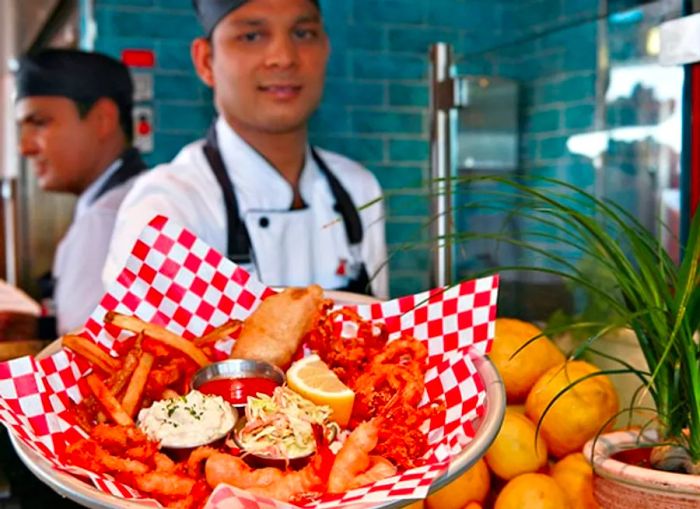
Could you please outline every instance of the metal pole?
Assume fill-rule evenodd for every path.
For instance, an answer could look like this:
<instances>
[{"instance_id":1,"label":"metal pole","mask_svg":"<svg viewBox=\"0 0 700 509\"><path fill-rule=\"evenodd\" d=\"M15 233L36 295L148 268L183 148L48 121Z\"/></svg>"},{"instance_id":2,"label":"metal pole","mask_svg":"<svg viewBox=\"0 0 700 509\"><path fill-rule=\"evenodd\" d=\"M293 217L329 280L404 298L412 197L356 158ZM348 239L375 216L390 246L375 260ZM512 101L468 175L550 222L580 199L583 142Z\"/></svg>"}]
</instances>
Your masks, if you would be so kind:
<instances>
[{"instance_id":1,"label":"metal pole","mask_svg":"<svg viewBox=\"0 0 700 509\"><path fill-rule=\"evenodd\" d=\"M17 171L16 130L13 111L12 92L14 88L13 81L10 71L10 59L16 56L17 40L16 24L17 18L16 5L12 2L0 2L0 200L4 218L1 226L4 243L4 252L0 257L4 257L5 264L3 268L4 276L8 283L17 285L16 234L16 183Z\"/></svg>"},{"instance_id":2,"label":"metal pole","mask_svg":"<svg viewBox=\"0 0 700 509\"><path fill-rule=\"evenodd\" d=\"M453 59L451 47L445 43L438 43L430 46L430 109L431 115L430 138L431 161L430 178L432 223L431 221L431 238L435 243L432 268L432 285L436 287L446 286L453 282L452 251L452 205L452 171L450 129L450 111L454 106L454 81L450 74Z\"/></svg>"}]
</instances>

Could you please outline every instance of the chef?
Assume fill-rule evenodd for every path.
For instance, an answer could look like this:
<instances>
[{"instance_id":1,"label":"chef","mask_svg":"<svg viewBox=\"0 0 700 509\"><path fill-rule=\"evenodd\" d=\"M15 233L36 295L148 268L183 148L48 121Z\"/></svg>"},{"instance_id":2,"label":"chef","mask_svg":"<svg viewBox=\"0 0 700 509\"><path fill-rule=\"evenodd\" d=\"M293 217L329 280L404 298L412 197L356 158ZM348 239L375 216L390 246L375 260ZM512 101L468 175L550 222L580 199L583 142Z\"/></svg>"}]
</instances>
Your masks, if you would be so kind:
<instances>
[{"instance_id":1,"label":"chef","mask_svg":"<svg viewBox=\"0 0 700 509\"><path fill-rule=\"evenodd\" d=\"M183 148L171 163L159 166L138 180L120 208L103 279L109 282L119 274L140 231L155 215L162 214L196 233L201 238L271 286L299 286L318 283L321 287L388 296L382 192L375 177L359 164L340 155L310 146L308 139L308 120L320 102L330 48L317 0L194 0L194 7L206 34L192 43L191 52L196 72L204 83L213 89L217 116L206 137Z\"/></svg>"},{"instance_id":2,"label":"chef","mask_svg":"<svg viewBox=\"0 0 700 509\"><path fill-rule=\"evenodd\" d=\"M15 109L19 135L19 150L32 164L39 186L46 191L71 193L78 196L72 223L57 248L47 292L53 294L58 334L63 334L82 326L104 294L101 276L118 208L136 176L146 167L137 150L131 146L132 132L132 82L127 68L120 62L104 55L73 50L52 49L23 57L15 74L17 95ZM55 338L55 331L45 330L42 335Z\"/></svg>"}]
</instances>

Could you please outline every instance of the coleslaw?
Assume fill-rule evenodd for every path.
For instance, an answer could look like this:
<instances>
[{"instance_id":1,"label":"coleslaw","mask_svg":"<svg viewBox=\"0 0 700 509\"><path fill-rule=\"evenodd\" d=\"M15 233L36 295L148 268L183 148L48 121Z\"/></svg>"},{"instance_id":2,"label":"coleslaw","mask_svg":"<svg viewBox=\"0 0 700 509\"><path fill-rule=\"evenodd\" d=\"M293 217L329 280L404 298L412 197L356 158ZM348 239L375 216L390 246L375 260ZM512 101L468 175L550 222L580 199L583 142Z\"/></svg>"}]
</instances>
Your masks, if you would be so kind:
<instances>
[{"instance_id":1,"label":"coleslaw","mask_svg":"<svg viewBox=\"0 0 700 509\"><path fill-rule=\"evenodd\" d=\"M322 425L328 436L328 431L337 432L339 427L329 419L332 412L330 407L317 405L299 395L285 386L276 388L271 396L260 394L256 397L249 397L245 412L246 422L244 427L238 432L236 437L240 445L246 452L266 457L294 459L312 454L316 448L313 425Z\"/></svg>"}]
</instances>

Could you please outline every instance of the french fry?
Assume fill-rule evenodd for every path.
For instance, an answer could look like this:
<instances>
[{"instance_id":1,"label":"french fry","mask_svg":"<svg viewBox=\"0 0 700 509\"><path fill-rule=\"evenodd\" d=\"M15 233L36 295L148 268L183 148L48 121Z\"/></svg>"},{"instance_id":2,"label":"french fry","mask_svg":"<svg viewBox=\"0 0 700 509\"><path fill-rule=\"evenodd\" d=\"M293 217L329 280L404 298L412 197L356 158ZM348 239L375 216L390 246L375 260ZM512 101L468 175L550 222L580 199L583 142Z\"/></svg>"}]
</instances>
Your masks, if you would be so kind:
<instances>
[{"instance_id":1,"label":"french fry","mask_svg":"<svg viewBox=\"0 0 700 509\"><path fill-rule=\"evenodd\" d=\"M124 355L121 369L113 373L105 382L114 396L117 397L123 391L130 379L134 371L138 365L143 352L141 347L143 335L139 333L135 338L132 348Z\"/></svg>"},{"instance_id":2,"label":"french fry","mask_svg":"<svg viewBox=\"0 0 700 509\"><path fill-rule=\"evenodd\" d=\"M150 353L144 352L140 359L128 385L124 396L122 400L122 407L127 414L133 419L136 412L138 403L141 398L151 369L155 358Z\"/></svg>"},{"instance_id":3,"label":"french fry","mask_svg":"<svg viewBox=\"0 0 700 509\"><path fill-rule=\"evenodd\" d=\"M134 426L133 420L124 410L118 401L104 383L99 379L94 372L86 377L86 381L88 385L100 404L116 424L127 426Z\"/></svg>"},{"instance_id":4,"label":"french fry","mask_svg":"<svg viewBox=\"0 0 700 509\"><path fill-rule=\"evenodd\" d=\"M145 335L166 345L181 352L192 359L201 367L207 366L210 362L206 355L194 344L161 326L145 322L137 317L120 314L110 310L105 316L105 322L110 323L122 329L128 330L137 333L141 332Z\"/></svg>"},{"instance_id":5,"label":"french fry","mask_svg":"<svg viewBox=\"0 0 700 509\"><path fill-rule=\"evenodd\" d=\"M111 357L94 342L81 336L71 335L64 335L62 339L63 346L68 348L78 355L83 357L106 373L112 373L120 368L120 362L116 359Z\"/></svg>"},{"instance_id":6,"label":"french fry","mask_svg":"<svg viewBox=\"0 0 700 509\"><path fill-rule=\"evenodd\" d=\"M193 342L195 345L199 346L218 341L219 340L234 333L242 327L242 320L232 319L215 328L205 335L194 339Z\"/></svg>"}]
</instances>

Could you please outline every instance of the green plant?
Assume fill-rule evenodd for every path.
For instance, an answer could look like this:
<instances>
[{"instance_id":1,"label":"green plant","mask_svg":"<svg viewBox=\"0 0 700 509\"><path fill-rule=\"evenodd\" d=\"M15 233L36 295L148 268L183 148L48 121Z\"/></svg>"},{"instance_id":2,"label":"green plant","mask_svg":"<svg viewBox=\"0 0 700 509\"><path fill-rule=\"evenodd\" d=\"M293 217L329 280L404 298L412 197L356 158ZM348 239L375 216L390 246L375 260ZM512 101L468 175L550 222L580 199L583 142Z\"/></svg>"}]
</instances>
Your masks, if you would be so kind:
<instances>
[{"instance_id":1,"label":"green plant","mask_svg":"<svg viewBox=\"0 0 700 509\"><path fill-rule=\"evenodd\" d=\"M700 463L700 344L695 336L700 326L700 212L692 220L682 263L677 267L654 235L621 207L598 198L571 184L547 178L527 178L511 179L494 176L469 176L458 179L461 186L489 183L495 184L481 194L478 201L470 203L465 207L502 211L505 205L518 220L527 225L518 238L500 233L492 234L464 231L455 232L449 240L457 244L487 237L517 246L535 256L535 262L496 267L484 272L536 271L562 277L593 295L599 305L610 308L610 315L601 322L586 322L561 326L588 331L587 338L573 356L594 348L595 340L617 327L629 327L634 331L649 368L648 372L638 371L619 359L622 369L603 372L610 374L632 372L638 377L655 402L657 415L656 424L663 442L684 448L693 464ZM577 263L561 251L579 252L585 264ZM598 278L590 278L586 272L594 271ZM600 285L600 280L612 283Z\"/></svg>"}]
</instances>

